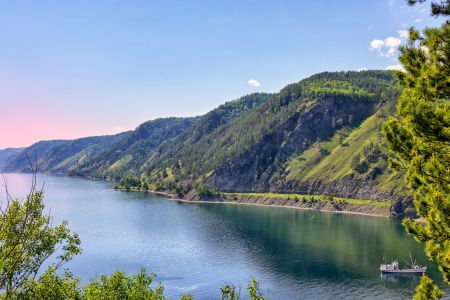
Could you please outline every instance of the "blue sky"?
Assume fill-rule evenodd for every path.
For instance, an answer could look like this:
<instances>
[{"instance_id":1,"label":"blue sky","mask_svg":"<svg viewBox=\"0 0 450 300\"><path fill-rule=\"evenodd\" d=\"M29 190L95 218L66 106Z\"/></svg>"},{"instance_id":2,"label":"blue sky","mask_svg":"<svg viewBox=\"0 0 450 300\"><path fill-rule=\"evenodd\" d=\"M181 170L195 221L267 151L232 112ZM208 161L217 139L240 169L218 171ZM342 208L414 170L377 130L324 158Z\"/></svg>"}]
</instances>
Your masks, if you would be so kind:
<instances>
[{"instance_id":1,"label":"blue sky","mask_svg":"<svg viewBox=\"0 0 450 300\"><path fill-rule=\"evenodd\" d=\"M46 1L0 1L0 148L11 146L24 146L41 139L68 138L110 133L133 128L146 120L171 116L190 116L202 114L224 102L255 91L276 92L285 85L322 71L369 69L384 69L389 65L398 65L395 50L404 29L411 25L419 27L438 25L442 21L429 17L429 2L414 8L407 6L403 0L331 1L161 1L91 1Z\"/></svg>"}]
</instances>

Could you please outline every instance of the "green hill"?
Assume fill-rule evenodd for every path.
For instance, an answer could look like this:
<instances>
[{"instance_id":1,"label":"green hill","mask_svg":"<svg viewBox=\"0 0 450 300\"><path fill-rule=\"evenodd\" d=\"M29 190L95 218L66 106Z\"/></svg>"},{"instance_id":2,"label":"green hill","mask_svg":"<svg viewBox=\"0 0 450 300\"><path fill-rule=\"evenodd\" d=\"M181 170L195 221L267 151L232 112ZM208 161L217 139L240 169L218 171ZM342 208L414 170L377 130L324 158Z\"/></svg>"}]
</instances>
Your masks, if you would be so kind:
<instances>
[{"instance_id":1,"label":"green hill","mask_svg":"<svg viewBox=\"0 0 450 300\"><path fill-rule=\"evenodd\" d=\"M115 179L117 180L126 175L132 175L136 176L140 175L141 167L146 161L156 148L165 143L178 136L197 121L197 118L165 118L146 122L137 127L136 129L108 146L104 147L91 159L84 162L77 168L71 172L75 175L107 179Z\"/></svg>"},{"instance_id":2,"label":"green hill","mask_svg":"<svg viewBox=\"0 0 450 300\"><path fill-rule=\"evenodd\" d=\"M387 154L381 135L380 126L388 116L392 115L399 92L391 72L385 71L366 71L362 72L329 72L318 74L284 88L278 93L271 95L260 105L200 135L195 135L194 130L199 123L169 144L159 149L148 162L141 176L141 182L152 187L185 186L180 190L189 190L192 185L206 185L221 191L244 192L300 192L308 194L330 194L336 196L370 199L392 199L399 195L403 182L391 174L387 168Z\"/></svg>"},{"instance_id":3,"label":"green hill","mask_svg":"<svg viewBox=\"0 0 450 300\"><path fill-rule=\"evenodd\" d=\"M52 141L40 142L11 158L5 166L10 170L26 170L27 166L24 153L36 153L42 171L66 173L73 175L117 180L121 179L123 185L139 188L175 191L181 197L192 190L208 193L212 190L239 193L292 193L316 195L327 195L346 198L378 200L403 199L407 193L400 175L391 173L387 167L387 152L381 133L381 124L390 116L394 115L396 102L400 92L391 71L365 71L361 72L328 72L317 74L293 84L288 85L275 94L254 93L224 104L203 116L192 118L167 118L146 122L134 130L119 135L87 138L70 141Z\"/></svg>"},{"instance_id":4,"label":"green hill","mask_svg":"<svg viewBox=\"0 0 450 300\"><path fill-rule=\"evenodd\" d=\"M91 137L69 140L41 141L26 148L14 157L6 159L4 171L30 171L30 160L36 163L39 172L61 173L80 176L114 179L119 179L125 174L139 174L139 168L133 173L132 166L144 162L151 151L162 143L178 135L195 122L196 118L168 118L145 122L134 130L115 135Z\"/></svg>"}]
</instances>

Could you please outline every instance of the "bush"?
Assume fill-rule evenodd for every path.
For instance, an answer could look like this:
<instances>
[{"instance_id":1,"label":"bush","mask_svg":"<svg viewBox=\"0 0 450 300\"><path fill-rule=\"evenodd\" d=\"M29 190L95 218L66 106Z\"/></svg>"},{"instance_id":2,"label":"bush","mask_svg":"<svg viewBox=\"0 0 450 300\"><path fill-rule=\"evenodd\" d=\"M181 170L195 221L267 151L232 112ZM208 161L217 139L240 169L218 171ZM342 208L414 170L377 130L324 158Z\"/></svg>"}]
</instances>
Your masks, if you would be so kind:
<instances>
[{"instance_id":1,"label":"bush","mask_svg":"<svg viewBox=\"0 0 450 300\"><path fill-rule=\"evenodd\" d=\"M83 299L90 300L129 299L127 300L153 299L165 299L163 292L165 288L161 285L157 285L153 290L150 286L153 282L155 275L146 273L145 269L142 269L138 274L130 276L123 272L118 271L108 276L104 275L100 276L97 280L90 283L86 286Z\"/></svg>"},{"instance_id":2,"label":"bush","mask_svg":"<svg viewBox=\"0 0 450 300\"><path fill-rule=\"evenodd\" d=\"M138 178L131 176L127 176L120 180L120 187L126 188L128 190L132 188L140 188L141 186L141 182Z\"/></svg>"},{"instance_id":3,"label":"bush","mask_svg":"<svg viewBox=\"0 0 450 300\"><path fill-rule=\"evenodd\" d=\"M39 278L38 280L28 279L25 285L24 289L20 290L17 295L18 299L28 300L39 299L53 300L62 299L74 299L72 300L82 299L82 292L79 286L79 279L73 277L71 273L67 271L61 276L56 275L56 270L54 267L50 266Z\"/></svg>"},{"instance_id":4,"label":"bush","mask_svg":"<svg viewBox=\"0 0 450 300\"><path fill-rule=\"evenodd\" d=\"M200 196L210 197L218 195L218 192L214 189L206 185L200 185L195 188Z\"/></svg>"},{"instance_id":5,"label":"bush","mask_svg":"<svg viewBox=\"0 0 450 300\"><path fill-rule=\"evenodd\" d=\"M367 172L369 168L369 165L364 161L360 163L353 169L360 174L363 174Z\"/></svg>"}]
</instances>

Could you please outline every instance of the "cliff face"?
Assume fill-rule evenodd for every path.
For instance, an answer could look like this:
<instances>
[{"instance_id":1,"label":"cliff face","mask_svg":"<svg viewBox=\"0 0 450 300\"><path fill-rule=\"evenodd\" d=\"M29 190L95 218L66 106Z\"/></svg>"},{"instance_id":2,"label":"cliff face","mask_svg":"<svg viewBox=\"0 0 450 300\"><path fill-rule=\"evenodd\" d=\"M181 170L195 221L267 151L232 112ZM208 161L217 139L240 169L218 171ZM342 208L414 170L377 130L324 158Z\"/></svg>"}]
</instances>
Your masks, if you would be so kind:
<instances>
[{"instance_id":1,"label":"cliff face","mask_svg":"<svg viewBox=\"0 0 450 300\"><path fill-rule=\"evenodd\" d=\"M294 192L302 194L319 195L326 195L347 198L377 200L399 200L409 198L405 196L397 193L392 190L383 190L373 180L345 179L330 181L319 180L300 182L291 181L285 182L278 182L279 185L271 186L270 190L277 191L282 191L285 193L292 193Z\"/></svg>"},{"instance_id":2,"label":"cliff face","mask_svg":"<svg viewBox=\"0 0 450 300\"><path fill-rule=\"evenodd\" d=\"M365 119L374 113L378 103L376 100L356 102L352 99L338 99L331 97L316 103L304 111L296 113L272 132L266 135L249 149L220 166L205 182L221 190L252 191L265 191L270 190L279 191L286 190L285 186L276 181L274 175L287 161L292 156L303 152L309 148L317 141L330 139L336 131L344 127L356 127ZM286 184L287 190L293 191L301 187L299 183ZM310 193L316 190L312 189L304 189Z\"/></svg>"}]
</instances>

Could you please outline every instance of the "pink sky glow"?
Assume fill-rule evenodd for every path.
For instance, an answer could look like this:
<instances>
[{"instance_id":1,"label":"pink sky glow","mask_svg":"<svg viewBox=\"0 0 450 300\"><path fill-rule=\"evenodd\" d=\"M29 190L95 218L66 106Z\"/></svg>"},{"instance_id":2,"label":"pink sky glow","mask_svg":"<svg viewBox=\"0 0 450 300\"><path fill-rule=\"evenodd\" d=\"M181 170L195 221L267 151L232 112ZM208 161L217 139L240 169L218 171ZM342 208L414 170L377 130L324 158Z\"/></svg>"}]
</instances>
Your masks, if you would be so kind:
<instances>
[{"instance_id":1,"label":"pink sky glow","mask_svg":"<svg viewBox=\"0 0 450 300\"><path fill-rule=\"evenodd\" d=\"M108 130L95 128L94 124L89 124L84 120L76 120L68 118L49 116L44 115L42 112L24 112L4 115L2 112L0 115L0 149L10 147L20 147L29 146L34 143L41 140L62 139L73 139L86 136L109 134L117 133L113 131L121 131L117 128Z\"/></svg>"}]
</instances>

